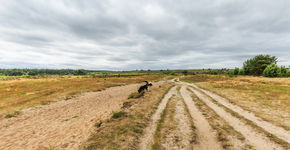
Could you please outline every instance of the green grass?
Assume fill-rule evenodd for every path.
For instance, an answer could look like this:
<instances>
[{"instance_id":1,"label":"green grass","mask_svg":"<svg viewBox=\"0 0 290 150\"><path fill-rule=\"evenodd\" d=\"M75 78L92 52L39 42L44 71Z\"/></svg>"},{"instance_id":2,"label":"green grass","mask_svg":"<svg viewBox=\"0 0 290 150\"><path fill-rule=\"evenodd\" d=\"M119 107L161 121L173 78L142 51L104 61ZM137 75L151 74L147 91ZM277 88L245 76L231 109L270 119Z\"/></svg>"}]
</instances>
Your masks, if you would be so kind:
<instances>
[{"instance_id":1,"label":"green grass","mask_svg":"<svg viewBox=\"0 0 290 150\"><path fill-rule=\"evenodd\" d=\"M116 119L117 118L121 118L119 117L125 116L125 112L121 111L113 113L112 118Z\"/></svg>"},{"instance_id":2,"label":"green grass","mask_svg":"<svg viewBox=\"0 0 290 150\"><path fill-rule=\"evenodd\" d=\"M10 118L15 117L20 114L20 111L15 111L12 113L6 114L5 118Z\"/></svg>"}]
</instances>

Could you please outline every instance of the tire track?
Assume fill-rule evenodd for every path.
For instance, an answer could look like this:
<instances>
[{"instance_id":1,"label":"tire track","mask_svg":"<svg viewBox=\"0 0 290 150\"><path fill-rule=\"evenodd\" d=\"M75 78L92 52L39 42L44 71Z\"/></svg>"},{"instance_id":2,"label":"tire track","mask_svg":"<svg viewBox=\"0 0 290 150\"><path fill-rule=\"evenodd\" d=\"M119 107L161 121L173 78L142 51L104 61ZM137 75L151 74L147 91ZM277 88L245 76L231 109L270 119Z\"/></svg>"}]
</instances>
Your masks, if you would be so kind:
<instances>
[{"instance_id":1,"label":"tire track","mask_svg":"<svg viewBox=\"0 0 290 150\"><path fill-rule=\"evenodd\" d=\"M247 119L254 122L255 123L270 133L275 135L281 139L289 143L290 143L290 131L286 131L286 130L280 127L274 125L269 122L265 121L260 118L257 117L252 113L243 109L240 107L236 105L231 104L229 101L222 97L209 91L203 89L193 84L192 85L192 86L201 91L221 104L237 113L241 115Z\"/></svg>"},{"instance_id":2,"label":"tire track","mask_svg":"<svg viewBox=\"0 0 290 150\"><path fill-rule=\"evenodd\" d=\"M220 150L222 149L220 144L217 140L215 133L210 126L208 122L204 117L200 111L199 111L195 105L195 104L190 95L190 92L186 90L186 86L184 85L183 85L180 91L181 94L189 110L190 115L191 115L194 120L194 124L196 125L198 137L198 142L196 146L193 148L200 150Z\"/></svg>"},{"instance_id":3,"label":"tire track","mask_svg":"<svg viewBox=\"0 0 290 150\"><path fill-rule=\"evenodd\" d=\"M213 103L207 96L200 92L192 88L189 89L201 100L205 103L216 112L219 116L223 118L236 130L244 135L244 136L256 149L267 150L271 150L275 149L278 150L283 149L281 146L269 140L268 138L254 130L254 129L230 114L230 113L227 112L222 108Z\"/></svg>"},{"instance_id":4,"label":"tire track","mask_svg":"<svg viewBox=\"0 0 290 150\"><path fill-rule=\"evenodd\" d=\"M154 140L153 141L153 136L156 131L158 121L160 120L161 116L161 115L167 104L170 97L172 97L173 94L177 95L177 93L176 86L172 88L169 91L162 100L157 109L155 113L153 114L151 124L150 122L149 126L145 129L144 134L140 141L141 141L140 146L139 146L141 150L147 150L151 149L151 146Z\"/></svg>"}]
</instances>

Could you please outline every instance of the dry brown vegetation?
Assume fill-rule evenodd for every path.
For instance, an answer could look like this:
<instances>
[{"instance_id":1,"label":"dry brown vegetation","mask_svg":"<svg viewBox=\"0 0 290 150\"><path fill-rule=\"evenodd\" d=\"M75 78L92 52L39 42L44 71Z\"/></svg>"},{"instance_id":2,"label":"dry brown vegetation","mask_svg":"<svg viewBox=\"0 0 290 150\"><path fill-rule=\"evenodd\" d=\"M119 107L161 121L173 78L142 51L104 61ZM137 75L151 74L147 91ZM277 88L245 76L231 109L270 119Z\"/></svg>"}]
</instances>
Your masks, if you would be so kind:
<instances>
[{"instance_id":1,"label":"dry brown vegetation","mask_svg":"<svg viewBox=\"0 0 290 150\"><path fill-rule=\"evenodd\" d=\"M290 130L290 78L268 78L262 77L244 76L230 77L223 75L197 75L193 76L187 76L181 79L184 81L193 82L200 87L214 92L228 99L232 103L242 107L247 110L255 113L258 117L282 127L287 130Z\"/></svg>"},{"instance_id":2,"label":"dry brown vegetation","mask_svg":"<svg viewBox=\"0 0 290 150\"><path fill-rule=\"evenodd\" d=\"M99 91L104 89L110 87L128 84L132 83L141 82L145 80L153 81L162 79L164 76L147 75L149 76L118 77L101 78L79 77L59 77L49 78L29 79L3 80L0 81L0 115L9 113L11 114L15 111L19 111L20 109L30 107L39 104L45 105L52 101L61 100L67 100L79 94L84 92L95 91Z\"/></svg>"},{"instance_id":3,"label":"dry brown vegetation","mask_svg":"<svg viewBox=\"0 0 290 150\"><path fill-rule=\"evenodd\" d=\"M151 115L152 115L163 97L167 92L172 85L170 84L164 84L161 86L153 86L149 92L146 92L144 96L136 99L128 99L123 105L123 109L119 112L125 112L118 116L104 121L100 126L100 122L96 124L96 132L91 136L86 144L84 144L84 149L138 149L139 138L142 134L144 129L150 120Z\"/></svg>"},{"instance_id":4,"label":"dry brown vegetation","mask_svg":"<svg viewBox=\"0 0 290 150\"><path fill-rule=\"evenodd\" d=\"M238 132L232 127L222 118L216 114L214 110L213 110L209 107L202 101L197 98L194 94L192 94L192 98L198 108L207 119L212 128L217 132L217 137L219 142L220 141L222 143L222 147L225 149L229 150L236 149L252 149L252 146L248 144L245 140L245 138L242 134Z\"/></svg>"}]
</instances>

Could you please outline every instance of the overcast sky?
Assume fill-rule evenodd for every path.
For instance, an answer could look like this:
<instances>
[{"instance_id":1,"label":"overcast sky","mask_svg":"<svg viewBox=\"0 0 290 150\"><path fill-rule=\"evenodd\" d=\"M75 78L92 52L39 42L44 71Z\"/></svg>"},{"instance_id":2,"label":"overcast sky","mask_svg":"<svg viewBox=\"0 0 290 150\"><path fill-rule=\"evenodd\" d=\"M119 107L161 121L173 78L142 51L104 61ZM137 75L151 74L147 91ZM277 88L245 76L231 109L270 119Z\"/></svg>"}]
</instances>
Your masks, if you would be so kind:
<instances>
[{"instance_id":1,"label":"overcast sky","mask_svg":"<svg viewBox=\"0 0 290 150\"><path fill-rule=\"evenodd\" d=\"M259 54L270 54L278 57L278 65L290 66L290 0L284 0L153 0L0 0L0 68L68 68L75 69L79 68L90 69L123 70L146 69L184 69L207 68L228 68L241 67L244 60Z\"/></svg>"}]
</instances>

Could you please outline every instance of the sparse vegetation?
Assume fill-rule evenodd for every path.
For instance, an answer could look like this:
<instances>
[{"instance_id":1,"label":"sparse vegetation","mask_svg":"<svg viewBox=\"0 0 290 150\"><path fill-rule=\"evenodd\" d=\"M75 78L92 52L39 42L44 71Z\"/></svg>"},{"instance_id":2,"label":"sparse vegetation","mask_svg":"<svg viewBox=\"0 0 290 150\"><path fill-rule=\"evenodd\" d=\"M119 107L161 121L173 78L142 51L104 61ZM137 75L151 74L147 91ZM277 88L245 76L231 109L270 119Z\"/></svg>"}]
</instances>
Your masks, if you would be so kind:
<instances>
[{"instance_id":1,"label":"sparse vegetation","mask_svg":"<svg viewBox=\"0 0 290 150\"><path fill-rule=\"evenodd\" d=\"M20 109L29 107L40 104L45 105L53 101L62 100L68 100L83 92L98 91L102 90L106 88L116 86L133 83L139 82L143 82L145 80L153 81L162 79L164 76L155 76L145 76L123 77L106 77L106 83L104 78L93 78L85 76L59 77L54 77L34 79L30 79L4 80L0 80L0 115Z\"/></svg>"},{"instance_id":2,"label":"sparse vegetation","mask_svg":"<svg viewBox=\"0 0 290 150\"><path fill-rule=\"evenodd\" d=\"M127 107L124 108L120 111L126 112L126 116L119 119L110 119L103 121L101 125L96 127L97 129L96 133L93 134L88 141L84 146L84 149L90 149L88 150L97 149L112 149L110 150L117 149L138 149L138 139L142 134L144 129L150 120L150 118L154 111L157 107L161 100L168 91L173 85L167 84L160 87L162 88L157 87L153 87L151 94L146 94L145 96L138 99L130 99L131 104Z\"/></svg>"},{"instance_id":3,"label":"sparse vegetation","mask_svg":"<svg viewBox=\"0 0 290 150\"><path fill-rule=\"evenodd\" d=\"M116 119L117 118L121 118L119 117L125 116L125 112L121 111L113 113L112 118Z\"/></svg>"},{"instance_id":4,"label":"sparse vegetation","mask_svg":"<svg viewBox=\"0 0 290 150\"><path fill-rule=\"evenodd\" d=\"M232 103L242 107L244 109L254 113L257 116L263 119L271 122L277 125L282 127L287 130L290 130L290 125L289 127L290 119L290 85L290 78L272 78L258 77L244 76L240 76L233 78L221 75L216 76L210 75L196 75L194 76L188 76L181 78L182 81L193 82L199 86L203 88L214 92L228 99Z\"/></svg>"},{"instance_id":5,"label":"sparse vegetation","mask_svg":"<svg viewBox=\"0 0 290 150\"><path fill-rule=\"evenodd\" d=\"M195 95L192 95L192 99L195 101L196 105L203 114L207 119L212 128L217 132L217 137L219 142L220 141L224 149L237 149L234 144L232 140L234 138L240 140L240 144L243 145L244 149L247 149L249 144L248 145L245 141L245 138L241 133L237 131L232 127L222 118L216 114L214 110L213 110L209 107L202 101L198 99Z\"/></svg>"},{"instance_id":6,"label":"sparse vegetation","mask_svg":"<svg viewBox=\"0 0 290 150\"><path fill-rule=\"evenodd\" d=\"M132 93L128 96L128 99L133 99L131 98L135 99L133 98L139 98L143 96L144 96L145 92L146 91L141 91L140 93L136 92Z\"/></svg>"},{"instance_id":7,"label":"sparse vegetation","mask_svg":"<svg viewBox=\"0 0 290 150\"><path fill-rule=\"evenodd\" d=\"M20 114L20 111L15 111L12 113L10 113L5 116L5 118L10 118L15 117Z\"/></svg>"}]
</instances>

